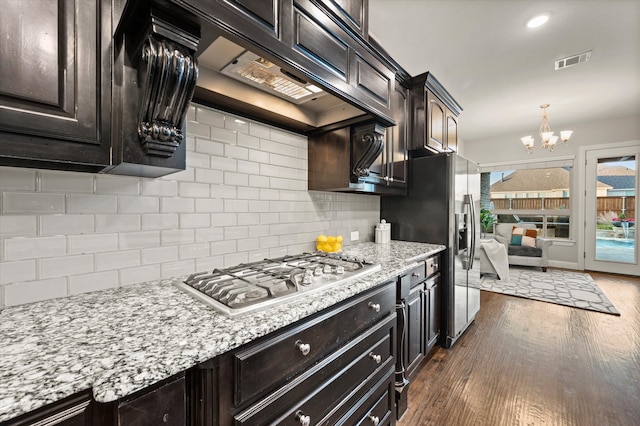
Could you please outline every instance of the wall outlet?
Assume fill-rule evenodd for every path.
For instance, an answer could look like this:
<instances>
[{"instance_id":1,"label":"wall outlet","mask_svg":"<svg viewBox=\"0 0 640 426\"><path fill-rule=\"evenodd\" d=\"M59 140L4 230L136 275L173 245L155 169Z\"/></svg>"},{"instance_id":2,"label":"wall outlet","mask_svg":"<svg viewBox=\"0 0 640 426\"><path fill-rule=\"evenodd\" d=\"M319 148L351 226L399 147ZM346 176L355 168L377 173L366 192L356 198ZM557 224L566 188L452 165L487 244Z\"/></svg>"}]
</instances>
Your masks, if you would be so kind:
<instances>
[{"instance_id":1,"label":"wall outlet","mask_svg":"<svg viewBox=\"0 0 640 426\"><path fill-rule=\"evenodd\" d=\"M359 231L352 231L350 234L350 241L355 241L359 240Z\"/></svg>"}]
</instances>

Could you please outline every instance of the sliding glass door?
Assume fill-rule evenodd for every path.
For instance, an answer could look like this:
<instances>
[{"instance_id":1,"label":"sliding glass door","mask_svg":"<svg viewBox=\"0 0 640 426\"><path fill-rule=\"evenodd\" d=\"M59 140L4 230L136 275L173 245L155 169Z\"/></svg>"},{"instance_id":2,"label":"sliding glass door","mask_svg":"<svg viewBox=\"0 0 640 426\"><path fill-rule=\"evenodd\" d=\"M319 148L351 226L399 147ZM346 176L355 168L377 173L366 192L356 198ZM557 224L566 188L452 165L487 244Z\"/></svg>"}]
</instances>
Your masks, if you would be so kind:
<instances>
[{"instance_id":1,"label":"sliding glass door","mask_svg":"<svg viewBox=\"0 0 640 426\"><path fill-rule=\"evenodd\" d=\"M638 162L640 155L640 147L629 147L628 148L602 149L586 151L586 162L585 239L585 269L634 275L640 275L640 268L638 264L638 239L636 223L638 207L637 189L638 185Z\"/></svg>"}]
</instances>

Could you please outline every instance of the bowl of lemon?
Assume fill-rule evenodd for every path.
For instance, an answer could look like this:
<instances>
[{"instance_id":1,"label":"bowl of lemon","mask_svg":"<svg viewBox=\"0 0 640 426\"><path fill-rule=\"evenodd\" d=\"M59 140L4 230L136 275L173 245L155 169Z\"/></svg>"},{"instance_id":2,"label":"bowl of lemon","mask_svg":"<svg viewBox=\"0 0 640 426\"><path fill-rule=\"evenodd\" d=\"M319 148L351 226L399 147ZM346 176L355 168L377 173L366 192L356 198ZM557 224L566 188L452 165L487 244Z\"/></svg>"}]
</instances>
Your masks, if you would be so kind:
<instances>
[{"instance_id":1,"label":"bowl of lemon","mask_svg":"<svg viewBox=\"0 0 640 426\"><path fill-rule=\"evenodd\" d=\"M332 253L341 252L342 248L343 237L341 235L335 236L327 236L322 234L317 237L316 242L316 249L323 252Z\"/></svg>"}]
</instances>

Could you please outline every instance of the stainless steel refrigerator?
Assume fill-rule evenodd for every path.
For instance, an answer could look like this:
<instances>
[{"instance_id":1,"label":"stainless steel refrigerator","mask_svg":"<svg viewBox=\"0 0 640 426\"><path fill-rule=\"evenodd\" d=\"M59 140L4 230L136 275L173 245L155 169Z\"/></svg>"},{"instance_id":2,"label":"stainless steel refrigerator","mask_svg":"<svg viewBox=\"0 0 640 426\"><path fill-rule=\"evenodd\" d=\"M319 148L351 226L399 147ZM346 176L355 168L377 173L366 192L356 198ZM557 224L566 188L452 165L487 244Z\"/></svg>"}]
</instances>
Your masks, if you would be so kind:
<instances>
[{"instance_id":1,"label":"stainless steel refrigerator","mask_svg":"<svg viewBox=\"0 0 640 426\"><path fill-rule=\"evenodd\" d=\"M381 218L392 224L392 239L399 240L440 244L444 245L448 248L442 254L442 290L441 345L447 347L451 346L473 321L480 307L479 283L480 279L480 267L476 252L480 231L479 215L480 177L478 165L456 154L452 153L413 158L409 162L408 195L399 197L381 197Z\"/></svg>"}]
</instances>

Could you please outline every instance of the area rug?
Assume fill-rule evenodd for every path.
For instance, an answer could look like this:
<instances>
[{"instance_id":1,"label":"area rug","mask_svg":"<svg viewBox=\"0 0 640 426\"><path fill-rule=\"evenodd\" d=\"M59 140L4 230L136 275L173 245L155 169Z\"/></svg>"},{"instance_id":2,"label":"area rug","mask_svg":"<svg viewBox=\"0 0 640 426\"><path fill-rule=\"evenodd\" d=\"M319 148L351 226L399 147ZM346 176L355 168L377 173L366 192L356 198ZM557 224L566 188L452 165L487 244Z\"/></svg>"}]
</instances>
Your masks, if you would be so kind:
<instances>
[{"instance_id":1,"label":"area rug","mask_svg":"<svg viewBox=\"0 0 640 426\"><path fill-rule=\"evenodd\" d=\"M584 273L549 269L546 273L539 270L509 267L509 281L501 281L493 274L482 276L479 289L494 292L573 307L620 316L619 312L604 294L589 274Z\"/></svg>"}]
</instances>

